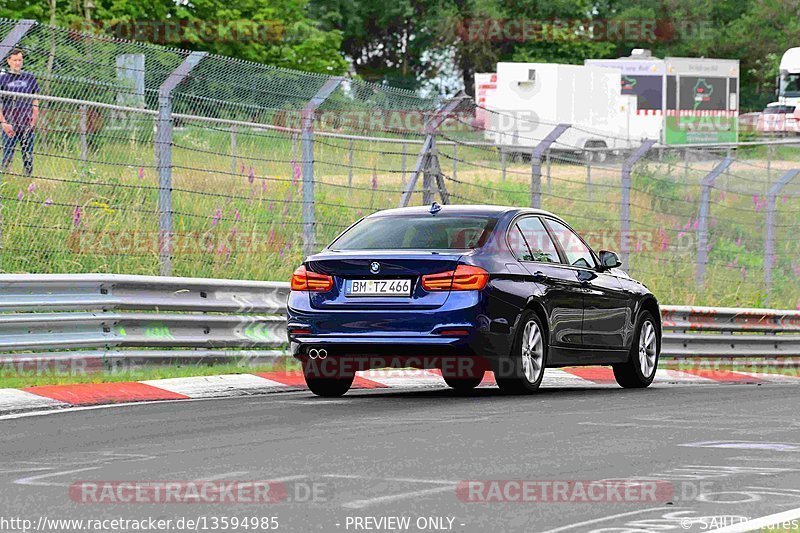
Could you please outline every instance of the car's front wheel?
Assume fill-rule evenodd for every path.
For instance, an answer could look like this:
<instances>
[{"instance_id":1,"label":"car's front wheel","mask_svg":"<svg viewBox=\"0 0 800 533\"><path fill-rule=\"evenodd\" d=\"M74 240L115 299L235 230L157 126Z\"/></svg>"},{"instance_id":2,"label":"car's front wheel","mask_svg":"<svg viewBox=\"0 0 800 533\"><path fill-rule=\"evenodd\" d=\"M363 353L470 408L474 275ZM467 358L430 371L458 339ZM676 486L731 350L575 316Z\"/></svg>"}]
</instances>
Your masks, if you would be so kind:
<instances>
[{"instance_id":1,"label":"car's front wheel","mask_svg":"<svg viewBox=\"0 0 800 533\"><path fill-rule=\"evenodd\" d=\"M303 372L306 383L310 391L314 394L321 397L341 397L349 390L353 383L355 376L355 372L347 372L332 360L309 360L303 362Z\"/></svg>"},{"instance_id":2,"label":"car's front wheel","mask_svg":"<svg viewBox=\"0 0 800 533\"><path fill-rule=\"evenodd\" d=\"M547 343L545 331L537 314L532 311L526 311L520 319L516 337L513 344L511 357L506 364L502 365L497 369L496 380L501 391L508 394L525 394L533 392L538 389L543 378L547 355Z\"/></svg>"},{"instance_id":3,"label":"car's front wheel","mask_svg":"<svg viewBox=\"0 0 800 533\"><path fill-rule=\"evenodd\" d=\"M656 323L650 311L643 311L637 321L636 335L631 348L629 360L625 363L613 365L614 376L618 384L625 388L644 388L649 386L655 377L660 348Z\"/></svg>"}]
</instances>

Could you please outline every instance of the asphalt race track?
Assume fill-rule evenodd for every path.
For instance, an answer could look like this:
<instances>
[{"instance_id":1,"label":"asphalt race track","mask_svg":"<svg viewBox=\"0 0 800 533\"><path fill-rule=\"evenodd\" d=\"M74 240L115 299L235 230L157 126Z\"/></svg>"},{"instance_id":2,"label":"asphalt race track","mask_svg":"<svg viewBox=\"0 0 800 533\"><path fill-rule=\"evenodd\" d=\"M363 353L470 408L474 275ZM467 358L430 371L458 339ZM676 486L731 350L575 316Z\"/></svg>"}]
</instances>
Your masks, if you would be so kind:
<instances>
[{"instance_id":1,"label":"asphalt race track","mask_svg":"<svg viewBox=\"0 0 800 533\"><path fill-rule=\"evenodd\" d=\"M324 400L302 392L257 397L158 403L63 412L0 420L0 493L4 517L66 519L242 517L277 517L277 531L457 531L461 532L652 531L699 531L800 508L800 397L796 385L657 386L638 391L609 388L547 388L530 397L504 397L494 389L480 389L468 397L446 389L405 391L355 390L339 400ZM71 498L70 485L88 481L278 480L285 485L288 500L270 504L238 503L88 503ZM464 480L601 480L618 479L659 479L670 487L669 497L654 501L469 502L456 489Z\"/></svg>"}]
</instances>

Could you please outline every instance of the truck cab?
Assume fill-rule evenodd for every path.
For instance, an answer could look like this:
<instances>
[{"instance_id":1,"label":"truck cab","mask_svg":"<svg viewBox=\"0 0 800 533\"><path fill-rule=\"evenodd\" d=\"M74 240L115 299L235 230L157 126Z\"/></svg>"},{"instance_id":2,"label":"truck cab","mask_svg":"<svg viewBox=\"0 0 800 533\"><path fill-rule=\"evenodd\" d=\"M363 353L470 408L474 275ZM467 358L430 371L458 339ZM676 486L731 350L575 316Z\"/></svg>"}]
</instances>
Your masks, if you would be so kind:
<instances>
[{"instance_id":1,"label":"truck cab","mask_svg":"<svg viewBox=\"0 0 800 533\"><path fill-rule=\"evenodd\" d=\"M800 47L791 48L785 52L780 62L778 82L778 104L784 106L794 106L796 109L800 102Z\"/></svg>"}]
</instances>

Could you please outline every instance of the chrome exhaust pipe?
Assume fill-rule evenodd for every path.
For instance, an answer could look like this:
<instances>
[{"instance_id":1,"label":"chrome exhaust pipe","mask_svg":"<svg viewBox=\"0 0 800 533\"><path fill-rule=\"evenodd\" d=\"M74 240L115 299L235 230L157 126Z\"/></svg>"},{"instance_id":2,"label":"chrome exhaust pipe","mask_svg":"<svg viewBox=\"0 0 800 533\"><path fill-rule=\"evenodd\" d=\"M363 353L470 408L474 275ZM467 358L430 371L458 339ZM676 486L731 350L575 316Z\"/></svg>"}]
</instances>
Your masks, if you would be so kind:
<instances>
[{"instance_id":1,"label":"chrome exhaust pipe","mask_svg":"<svg viewBox=\"0 0 800 533\"><path fill-rule=\"evenodd\" d=\"M319 349L313 348L308 351L308 354L309 358L314 359L325 359L327 356L327 350L323 348L324 349Z\"/></svg>"}]
</instances>

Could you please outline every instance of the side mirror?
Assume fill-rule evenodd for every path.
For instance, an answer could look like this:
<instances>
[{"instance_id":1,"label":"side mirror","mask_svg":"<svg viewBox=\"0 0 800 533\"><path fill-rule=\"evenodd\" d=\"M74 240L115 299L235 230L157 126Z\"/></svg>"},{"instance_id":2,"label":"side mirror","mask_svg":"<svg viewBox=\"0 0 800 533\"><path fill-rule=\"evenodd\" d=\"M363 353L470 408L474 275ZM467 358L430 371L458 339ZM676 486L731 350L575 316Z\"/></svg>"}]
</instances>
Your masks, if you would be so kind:
<instances>
[{"instance_id":1,"label":"side mirror","mask_svg":"<svg viewBox=\"0 0 800 533\"><path fill-rule=\"evenodd\" d=\"M599 255L601 266L601 270L607 270L621 266L621 263L616 253L611 251L600 251Z\"/></svg>"}]
</instances>

